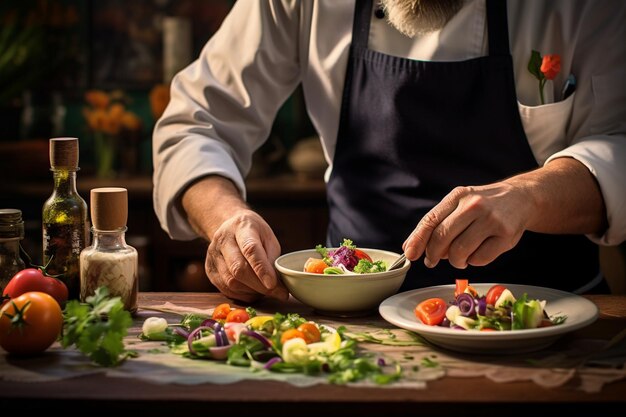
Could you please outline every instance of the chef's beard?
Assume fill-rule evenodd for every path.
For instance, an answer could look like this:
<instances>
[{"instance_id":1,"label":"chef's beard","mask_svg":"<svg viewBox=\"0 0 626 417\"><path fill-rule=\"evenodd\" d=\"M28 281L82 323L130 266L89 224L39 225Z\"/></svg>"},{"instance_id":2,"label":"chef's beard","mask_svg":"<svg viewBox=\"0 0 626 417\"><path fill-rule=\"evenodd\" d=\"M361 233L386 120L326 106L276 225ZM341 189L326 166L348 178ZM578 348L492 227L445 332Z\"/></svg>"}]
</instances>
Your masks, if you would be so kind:
<instances>
[{"instance_id":1,"label":"chef's beard","mask_svg":"<svg viewBox=\"0 0 626 417\"><path fill-rule=\"evenodd\" d=\"M415 35L421 35L436 31L440 29L459 11L463 4L463 0L379 0L385 10L388 22L399 31L412 39Z\"/></svg>"}]
</instances>

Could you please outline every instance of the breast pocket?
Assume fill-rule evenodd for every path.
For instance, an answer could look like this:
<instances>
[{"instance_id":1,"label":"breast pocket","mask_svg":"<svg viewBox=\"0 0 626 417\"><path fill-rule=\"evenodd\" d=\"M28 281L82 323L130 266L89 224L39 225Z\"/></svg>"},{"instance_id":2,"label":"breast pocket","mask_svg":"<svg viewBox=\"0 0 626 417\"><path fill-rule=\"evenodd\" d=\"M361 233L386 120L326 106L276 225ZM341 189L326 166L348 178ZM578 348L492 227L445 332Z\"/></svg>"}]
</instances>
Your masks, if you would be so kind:
<instances>
[{"instance_id":1,"label":"breast pocket","mask_svg":"<svg viewBox=\"0 0 626 417\"><path fill-rule=\"evenodd\" d=\"M538 164L541 166L549 156L563 149L567 146L566 130L571 116L573 106L573 102L576 92L564 100L559 102L536 106L526 106L518 101L518 105L521 121L531 149Z\"/></svg>"}]
</instances>

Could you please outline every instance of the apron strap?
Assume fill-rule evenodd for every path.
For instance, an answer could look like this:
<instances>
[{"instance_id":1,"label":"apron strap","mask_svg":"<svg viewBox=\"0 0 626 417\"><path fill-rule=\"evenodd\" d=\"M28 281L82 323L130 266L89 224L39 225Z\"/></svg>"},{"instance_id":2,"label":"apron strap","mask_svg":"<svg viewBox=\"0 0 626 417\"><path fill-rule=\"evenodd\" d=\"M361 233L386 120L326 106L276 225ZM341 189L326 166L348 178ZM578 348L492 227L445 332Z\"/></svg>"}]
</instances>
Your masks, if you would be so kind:
<instances>
[{"instance_id":1,"label":"apron strap","mask_svg":"<svg viewBox=\"0 0 626 417\"><path fill-rule=\"evenodd\" d=\"M352 46L359 48L367 49L368 44L370 24L372 11L372 0L355 0L355 9L353 26L352 41Z\"/></svg>"},{"instance_id":2,"label":"apron strap","mask_svg":"<svg viewBox=\"0 0 626 417\"><path fill-rule=\"evenodd\" d=\"M489 50L489 56L495 56L510 55L508 27L508 21L506 0L486 0Z\"/></svg>"}]
</instances>

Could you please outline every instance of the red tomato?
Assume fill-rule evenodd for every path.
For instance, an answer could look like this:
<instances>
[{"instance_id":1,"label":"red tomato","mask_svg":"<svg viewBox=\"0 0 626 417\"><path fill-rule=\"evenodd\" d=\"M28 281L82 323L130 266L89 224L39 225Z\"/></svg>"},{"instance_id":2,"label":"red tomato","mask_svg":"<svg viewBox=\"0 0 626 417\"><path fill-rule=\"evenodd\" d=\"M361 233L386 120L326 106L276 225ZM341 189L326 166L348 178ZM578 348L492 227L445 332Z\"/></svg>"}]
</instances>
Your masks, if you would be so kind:
<instances>
[{"instance_id":1,"label":"red tomato","mask_svg":"<svg viewBox=\"0 0 626 417\"><path fill-rule=\"evenodd\" d=\"M493 285L488 291L486 295L486 301L488 305L495 305L495 304L502 293L506 288L505 286L501 285Z\"/></svg>"},{"instance_id":2,"label":"red tomato","mask_svg":"<svg viewBox=\"0 0 626 417\"><path fill-rule=\"evenodd\" d=\"M41 292L27 292L13 299L3 306L0 312L0 345L8 352L20 355L30 355L42 352L49 348L61 333L63 321L62 311L57 301L48 294Z\"/></svg>"},{"instance_id":3,"label":"red tomato","mask_svg":"<svg viewBox=\"0 0 626 417\"><path fill-rule=\"evenodd\" d=\"M304 333L302 331L292 328L283 332L281 336L281 343L283 344L288 340L296 338L300 338L306 341Z\"/></svg>"},{"instance_id":4,"label":"red tomato","mask_svg":"<svg viewBox=\"0 0 626 417\"><path fill-rule=\"evenodd\" d=\"M321 341L321 334L318 328L314 323L306 322L297 327L297 330L301 332L304 336L304 341L308 344Z\"/></svg>"},{"instance_id":5,"label":"red tomato","mask_svg":"<svg viewBox=\"0 0 626 417\"><path fill-rule=\"evenodd\" d=\"M234 322L243 323L247 321L250 317L246 310L242 309L235 309L231 311L230 311L227 316L225 320L227 322Z\"/></svg>"},{"instance_id":6,"label":"red tomato","mask_svg":"<svg viewBox=\"0 0 626 417\"><path fill-rule=\"evenodd\" d=\"M423 301L416 306L414 310L415 316L424 324L433 326L438 325L444 320L447 307L446 302L440 298L431 298Z\"/></svg>"},{"instance_id":7,"label":"red tomato","mask_svg":"<svg viewBox=\"0 0 626 417\"><path fill-rule=\"evenodd\" d=\"M354 252L358 259L365 259L369 261L369 262L373 262L371 257L366 253L363 251L359 249L355 249Z\"/></svg>"},{"instance_id":8,"label":"red tomato","mask_svg":"<svg viewBox=\"0 0 626 417\"><path fill-rule=\"evenodd\" d=\"M219 305L214 309L212 316L212 319L217 320L226 320L227 317L231 310L231 308L229 304L228 303L224 303Z\"/></svg>"},{"instance_id":9,"label":"red tomato","mask_svg":"<svg viewBox=\"0 0 626 417\"><path fill-rule=\"evenodd\" d=\"M456 279L456 286L454 294L455 298L459 295L465 292L468 292L475 297L477 296L477 291L470 285L469 284L469 280L465 279Z\"/></svg>"},{"instance_id":10,"label":"red tomato","mask_svg":"<svg viewBox=\"0 0 626 417\"><path fill-rule=\"evenodd\" d=\"M463 293L468 286L469 284L469 280L465 279L456 279L455 282L456 285L454 295L455 298L459 295Z\"/></svg>"},{"instance_id":11,"label":"red tomato","mask_svg":"<svg viewBox=\"0 0 626 417\"><path fill-rule=\"evenodd\" d=\"M11 298L15 298L27 292L36 291L42 292L51 295L62 307L68 298L68 290L66 285L58 279L47 275L40 269L34 268L27 268L16 273L9 282L4 290L3 295L7 295Z\"/></svg>"}]
</instances>

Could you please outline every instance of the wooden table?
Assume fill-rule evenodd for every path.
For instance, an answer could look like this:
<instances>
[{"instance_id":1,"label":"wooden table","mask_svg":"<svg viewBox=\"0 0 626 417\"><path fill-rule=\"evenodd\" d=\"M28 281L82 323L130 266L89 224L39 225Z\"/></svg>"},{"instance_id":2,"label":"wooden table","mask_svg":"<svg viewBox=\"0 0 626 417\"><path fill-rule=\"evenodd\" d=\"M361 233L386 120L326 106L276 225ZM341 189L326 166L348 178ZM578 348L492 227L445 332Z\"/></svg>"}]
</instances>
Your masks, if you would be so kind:
<instances>
[{"instance_id":1,"label":"wooden table","mask_svg":"<svg viewBox=\"0 0 626 417\"><path fill-rule=\"evenodd\" d=\"M446 377L429 382L427 389L416 389L353 387L322 384L306 388L300 388L281 382L246 380L232 384L220 385L207 384L183 386L179 385L160 385L127 378L108 378L102 375L92 375L58 381L53 383L19 383L0 381L0 405L7 416L7 407L30 411L58 410L63 414L117 412L121 415L149 415L188 416L193 415L210 416L226 412L230 415L241 416L243 411L252 416L261 415L292 416L309 415L371 415L382 416L403 414L440 416L455 415L505 416L516 415L534 416L545 415L565 416L574 415L621 415L626 405L626 379L609 384L600 393L590 394L565 388L546 389L529 382L495 383L485 378L458 378ZM567 337L609 338L626 328L626 296L588 296L599 307L601 312L598 322ZM190 307L209 308L228 300L216 293L141 293L140 305L154 305L169 302ZM337 325L350 325L351 319L335 319L317 316L310 310L294 300L284 303L271 300L264 300L254 307L262 313L285 312L297 312L310 319ZM132 331L137 332L145 316L136 318ZM366 320L386 324L380 316L371 316Z\"/></svg>"}]
</instances>

